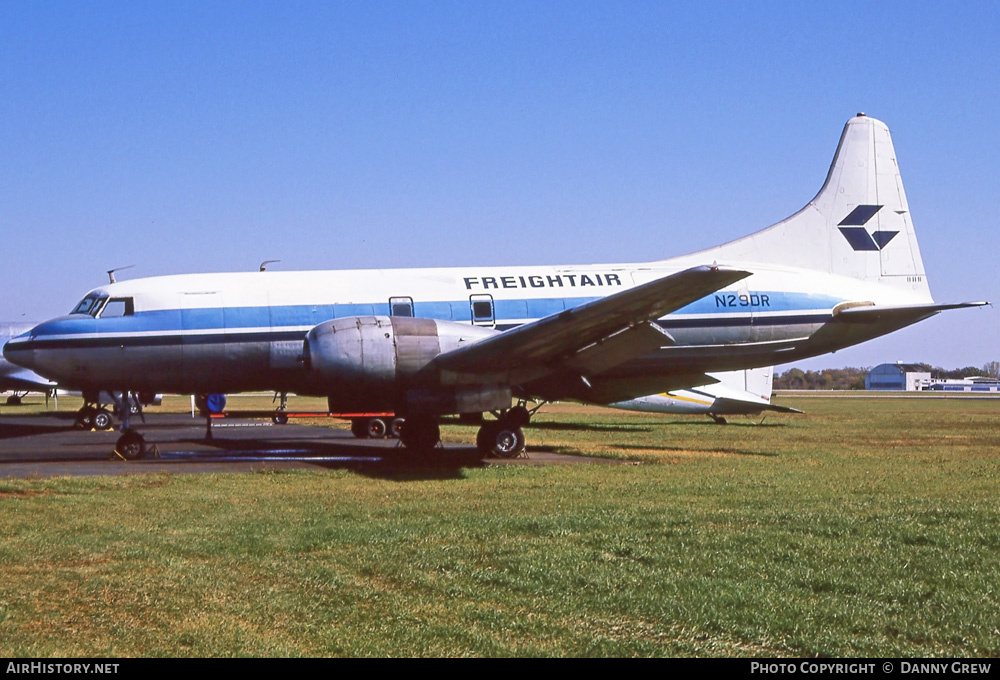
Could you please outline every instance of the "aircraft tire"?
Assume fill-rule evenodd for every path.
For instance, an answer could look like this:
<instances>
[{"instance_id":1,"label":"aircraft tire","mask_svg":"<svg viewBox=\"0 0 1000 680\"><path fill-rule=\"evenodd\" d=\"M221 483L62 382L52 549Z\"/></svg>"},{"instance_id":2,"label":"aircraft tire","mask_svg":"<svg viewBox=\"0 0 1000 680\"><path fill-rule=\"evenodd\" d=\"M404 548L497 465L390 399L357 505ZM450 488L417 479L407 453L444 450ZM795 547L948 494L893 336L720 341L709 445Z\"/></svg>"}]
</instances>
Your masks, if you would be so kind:
<instances>
[{"instance_id":1,"label":"aircraft tire","mask_svg":"<svg viewBox=\"0 0 1000 680\"><path fill-rule=\"evenodd\" d=\"M117 441L115 449L116 453L126 460L137 460L143 458L146 453L146 446L145 441L141 434L133 430L126 430Z\"/></svg>"},{"instance_id":2,"label":"aircraft tire","mask_svg":"<svg viewBox=\"0 0 1000 680\"><path fill-rule=\"evenodd\" d=\"M402 430L405 425L405 418L397 417L392 419L389 429L390 436L393 438L399 438Z\"/></svg>"},{"instance_id":3,"label":"aircraft tire","mask_svg":"<svg viewBox=\"0 0 1000 680\"><path fill-rule=\"evenodd\" d=\"M22 404L22 398L17 395L12 395L7 398L6 403L9 406L17 406Z\"/></svg>"},{"instance_id":4,"label":"aircraft tire","mask_svg":"<svg viewBox=\"0 0 1000 680\"><path fill-rule=\"evenodd\" d=\"M360 418L351 419L351 432L356 438L363 439L368 438L368 433L367 420Z\"/></svg>"},{"instance_id":5,"label":"aircraft tire","mask_svg":"<svg viewBox=\"0 0 1000 680\"><path fill-rule=\"evenodd\" d=\"M287 424L289 418L286 412L280 411L276 411L272 416L272 421L274 424L281 425Z\"/></svg>"},{"instance_id":6,"label":"aircraft tire","mask_svg":"<svg viewBox=\"0 0 1000 680\"><path fill-rule=\"evenodd\" d=\"M380 418L369 418L366 424L367 432L367 437L375 439L381 439L386 437L388 432L388 427L384 420Z\"/></svg>"},{"instance_id":7,"label":"aircraft tire","mask_svg":"<svg viewBox=\"0 0 1000 680\"><path fill-rule=\"evenodd\" d=\"M406 448L416 451L428 451L436 446L440 441L440 428L434 420L409 418L405 422L400 433L400 440Z\"/></svg>"},{"instance_id":8,"label":"aircraft tire","mask_svg":"<svg viewBox=\"0 0 1000 680\"><path fill-rule=\"evenodd\" d=\"M114 425L114 418L112 413L106 409L103 408L96 410L92 417L92 423L95 430L106 431L112 429Z\"/></svg>"},{"instance_id":9,"label":"aircraft tire","mask_svg":"<svg viewBox=\"0 0 1000 680\"><path fill-rule=\"evenodd\" d=\"M518 456L525 450L526 444L525 436L521 427L511 427L499 420L485 425L481 428L477 437L477 448L499 458L514 458Z\"/></svg>"},{"instance_id":10,"label":"aircraft tire","mask_svg":"<svg viewBox=\"0 0 1000 680\"><path fill-rule=\"evenodd\" d=\"M76 419L74 423L74 428L88 430L94 428L94 417L97 411L93 406L84 406L77 412Z\"/></svg>"}]
</instances>

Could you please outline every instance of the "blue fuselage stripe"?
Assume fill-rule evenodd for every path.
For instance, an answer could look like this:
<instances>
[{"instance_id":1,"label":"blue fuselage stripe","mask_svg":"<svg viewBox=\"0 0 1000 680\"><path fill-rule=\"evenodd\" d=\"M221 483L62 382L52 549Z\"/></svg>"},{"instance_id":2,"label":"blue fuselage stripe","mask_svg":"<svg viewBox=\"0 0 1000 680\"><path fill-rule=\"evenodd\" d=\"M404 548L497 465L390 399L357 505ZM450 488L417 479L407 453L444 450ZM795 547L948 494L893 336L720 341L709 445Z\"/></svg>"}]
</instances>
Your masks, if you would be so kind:
<instances>
[{"instance_id":1,"label":"blue fuselage stripe","mask_svg":"<svg viewBox=\"0 0 1000 680\"><path fill-rule=\"evenodd\" d=\"M330 319L354 316L390 315L389 303L351 304L200 308L140 311L131 316L96 319L82 315L73 315L48 322L34 330L34 336L22 349L125 346L140 347L253 342L300 341L309 329ZM757 294L744 300L727 292L705 297L657 321L665 329L764 327L825 323L832 317L829 310L841 300L828 296L776 293ZM496 328L503 330L597 299L593 297L493 300ZM472 321L469 301L414 302L414 314L419 317L468 323Z\"/></svg>"}]
</instances>

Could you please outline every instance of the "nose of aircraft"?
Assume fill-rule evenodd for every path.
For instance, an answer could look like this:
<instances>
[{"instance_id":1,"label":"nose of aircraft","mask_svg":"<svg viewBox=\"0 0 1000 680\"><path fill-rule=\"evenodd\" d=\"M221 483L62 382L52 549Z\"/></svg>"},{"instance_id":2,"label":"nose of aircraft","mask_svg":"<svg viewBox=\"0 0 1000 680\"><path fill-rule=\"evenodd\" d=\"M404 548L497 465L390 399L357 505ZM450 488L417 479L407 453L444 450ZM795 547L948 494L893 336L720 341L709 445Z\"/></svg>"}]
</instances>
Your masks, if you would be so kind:
<instances>
[{"instance_id":1,"label":"nose of aircraft","mask_svg":"<svg viewBox=\"0 0 1000 680\"><path fill-rule=\"evenodd\" d=\"M34 369L34 353L31 346L32 336L32 330L19 336L10 339L3 346L3 357L11 363L24 368Z\"/></svg>"}]
</instances>

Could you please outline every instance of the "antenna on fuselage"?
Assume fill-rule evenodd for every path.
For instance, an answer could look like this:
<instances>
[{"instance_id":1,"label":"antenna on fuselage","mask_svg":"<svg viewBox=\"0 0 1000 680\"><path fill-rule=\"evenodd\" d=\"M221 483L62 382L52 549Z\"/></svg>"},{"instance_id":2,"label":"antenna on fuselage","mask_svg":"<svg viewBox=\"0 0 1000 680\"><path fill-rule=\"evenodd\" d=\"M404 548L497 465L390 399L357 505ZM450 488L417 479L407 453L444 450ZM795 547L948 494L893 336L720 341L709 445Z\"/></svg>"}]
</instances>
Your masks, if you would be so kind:
<instances>
[{"instance_id":1,"label":"antenna on fuselage","mask_svg":"<svg viewBox=\"0 0 1000 680\"><path fill-rule=\"evenodd\" d=\"M109 282L112 284L116 283L115 272L123 270L132 268L136 265L132 264L134 265L130 265L113 269L107 271L109 278Z\"/></svg>"},{"instance_id":2,"label":"antenna on fuselage","mask_svg":"<svg viewBox=\"0 0 1000 680\"><path fill-rule=\"evenodd\" d=\"M266 267L268 264L277 263L281 261L280 259L277 259L273 260L268 260L264 261L260 264L259 271L263 272L266 271Z\"/></svg>"}]
</instances>

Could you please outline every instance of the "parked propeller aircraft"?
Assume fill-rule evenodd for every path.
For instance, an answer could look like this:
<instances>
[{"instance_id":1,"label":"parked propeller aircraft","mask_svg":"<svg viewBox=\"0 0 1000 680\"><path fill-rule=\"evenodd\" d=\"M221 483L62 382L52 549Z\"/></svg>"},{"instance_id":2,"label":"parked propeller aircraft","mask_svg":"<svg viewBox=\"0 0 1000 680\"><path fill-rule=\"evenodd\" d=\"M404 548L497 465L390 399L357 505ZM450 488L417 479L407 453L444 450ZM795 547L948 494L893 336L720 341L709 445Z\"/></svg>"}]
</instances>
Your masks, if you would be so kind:
<instances>
[{"instance_id":1,"label":"parked propeller aircraft","mask_svg":"<svg viewBox=\"0 0 1000 680\"><path fill-rule=\"evenodd\" d=\"M741 239L691 255L641 264L199 274L158 277L111 283L89 291L69 315L48 321L7 343L3 353L11 361L83 391L203 393L259 390L328 396L332 409L395 413L407 419L400 438L408 449L429 449L439 443L438 417L448 414L495 411L501 418L483 424L476 441L483 452L521 450L529 411L512 399L575 400L607 404L713 382L708 373L774 365L838 350L897 330L946 310L987 303L935 304L930 293L887 126L861 113L847 122L823 188L802 210L775 225ZM143 456L146 443L126 420L117 450L127 457Z\"/></svg>"},{"instance_id":2,"label":"parked propeller aircraft","mask_svg":"<svg viewBox=\"0 0 1000 680\"><path fill-rule=\"evenodd\" d=\"M77 413L75 427L82 429L110 430L114 425L113 412L105 406L112 405L121 397L101 391L96 393L85 393L62 390L56 382L47 379L28 369L15 365L0 356L0 393L10 390L13 394L7 398L7 405L20 405L22 397L31 392L44 393L55 397L58 405L58 397L64 395L84 397L84 405ZM0 323L0 346L12 338L30 330L37 324ZM134 397L132 406L134 415L143 406L161 403L162 395L144 395Z\"/></svg>"},{"instance_id":3,"label":"parked propeller aircraft","mask_svg":"<svg viewBox=\"0 0 1000 680\"><path fill-rule=\"evenodd\" d=\"M11 390L12 394L7 399L7 405L19 405L23 396L30 392L48 393L57 387L55 383L44 378L31 370L15 365L3 358L0 358L0 393ZM30 330L36 324L10 323L0 324L0 343L5 343L10 339Z\"/></svg>"},{"instance_id":4,"label":"parked propeller aircraft","mask_svg":"<svg viewBox=\"0 0 1000 680\"><path fill-rule=\"evenodd\" d=\"M758 415L766 411L789 413L803 413L799 410L770 403L773 381L773 366L753 369L709 374L717 383L662 393L610 404L612 408L653 413L678 414L706 414L718 423L723 424L727 422L725 416L738 415Z\"/></svg>"}]
</instances>

